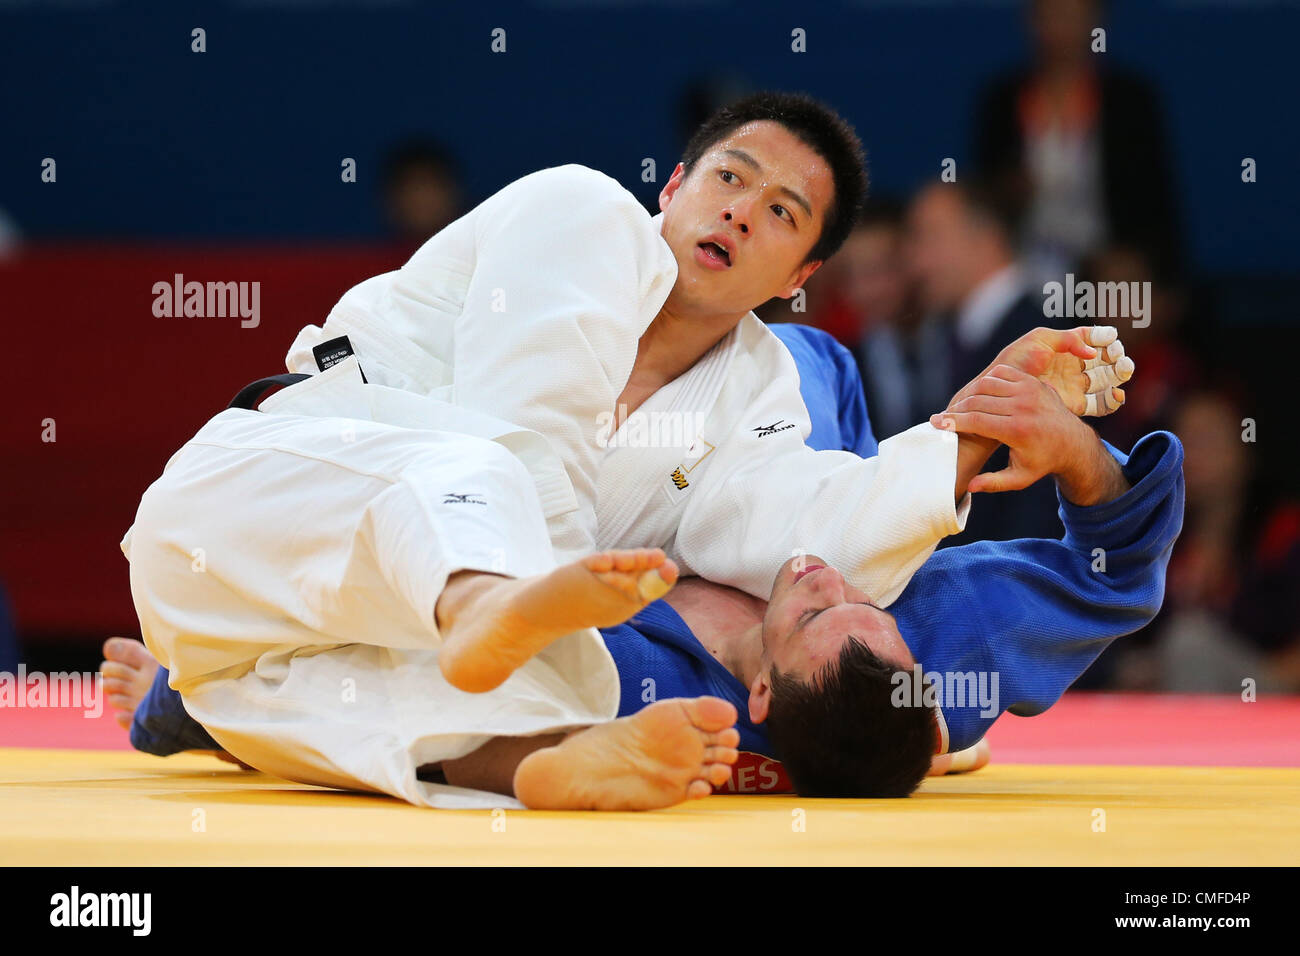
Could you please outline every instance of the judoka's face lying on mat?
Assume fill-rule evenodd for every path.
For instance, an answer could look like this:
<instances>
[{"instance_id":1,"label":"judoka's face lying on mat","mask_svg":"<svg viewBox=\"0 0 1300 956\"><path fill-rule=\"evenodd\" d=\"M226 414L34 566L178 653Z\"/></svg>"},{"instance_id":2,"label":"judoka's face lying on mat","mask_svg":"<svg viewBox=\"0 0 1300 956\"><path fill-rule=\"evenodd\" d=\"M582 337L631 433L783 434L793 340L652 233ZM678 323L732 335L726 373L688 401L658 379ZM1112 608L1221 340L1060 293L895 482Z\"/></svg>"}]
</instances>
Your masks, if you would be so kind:
<instances>
[{"instance_id":1,"label":"judoka's face lying on mat","mask_svg":"<svg viewBox=\"0 0 1300 956\"><path fill-rule=\"evenodd\" d=\"M760 121L738 127L701 156L688 176L680 163L659 197L663 214L662 234L675 255L679 272L673 295L678 311L742 315L775 296L790 298L821 264L804 262L819 237L834 194L833 177L827 162L778 122ZM721 253L712 242L725 247Z\"/></svg>"},{"instance_id":2,"label":"judoka's face lying on mat","mask_svg":"<svg viewBox=\"0 0 1300 956\"><path fill-rule=\"evenodd\" d=\"M763 646L762 667L752 686L750 702L751 716L757 723L766 718L772 669L807 683L824 666L837 659L850 637L864 643L879 658L909 670L915 661L892 616L872 603L866 594L851 586L838 571L816 556L805 555L786 562L776 576L763 624Z\"/></svg>"}]
</instances>

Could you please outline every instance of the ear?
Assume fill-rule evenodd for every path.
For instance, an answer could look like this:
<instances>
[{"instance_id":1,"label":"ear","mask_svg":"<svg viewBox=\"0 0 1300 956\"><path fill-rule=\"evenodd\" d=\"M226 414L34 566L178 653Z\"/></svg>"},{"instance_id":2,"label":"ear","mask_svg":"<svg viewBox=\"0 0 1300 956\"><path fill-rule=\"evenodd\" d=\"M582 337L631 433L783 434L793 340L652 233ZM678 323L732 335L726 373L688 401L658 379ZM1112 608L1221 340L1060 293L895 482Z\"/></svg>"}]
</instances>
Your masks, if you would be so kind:
<instances>
[{"instance_id":1,"label":"ear","mask_svg":"<svg viewBox=\"0 0 1300 956\"><path fill-rule=\"evenodd\" d=\"M768 682L768 675L765 667L755 677L751 684L748 702L748 709L751 722L757 725L762 723L766 720L769 711L771 695L771 688Z\"/></svg>"},{"instance_id":2,"label":"ear","mask_svg":"<svg viewBox=\"0 0 1300 956\"><path fill-rule=\"evenodd\" d=\"M799 290L818 269L823 264L821 260L815 260L800 267L796 272L788 285L777 295L781 298L789 299Z\"/></svg>"},{"instance_id":3,"label":"ear","mask_svg":"<svg viewBox=\"0 0 1300 956\"><path fill-rule=\"evenodd\" d=\"M659 206L662 212L666 210L685 176L684 164L679 162L659 195Z\"/></svg>"}]
</instances>

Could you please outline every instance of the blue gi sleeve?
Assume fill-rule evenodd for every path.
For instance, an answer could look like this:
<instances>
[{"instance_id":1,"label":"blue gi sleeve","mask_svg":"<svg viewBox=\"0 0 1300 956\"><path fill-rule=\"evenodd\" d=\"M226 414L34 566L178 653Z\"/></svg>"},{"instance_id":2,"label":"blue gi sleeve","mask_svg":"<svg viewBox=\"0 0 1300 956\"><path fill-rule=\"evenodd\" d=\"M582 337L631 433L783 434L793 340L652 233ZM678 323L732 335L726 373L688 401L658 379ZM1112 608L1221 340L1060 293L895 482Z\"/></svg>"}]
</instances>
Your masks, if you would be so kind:
<instances>
[{"instance_id":1,"label":"blue gi sleeve","mask_svg":"<svg viewBox=\"0 0 1300 956\"><path fill-rule=\"evenodd\" d=\"M1167 564L1183 520L1182 444L1169 432L1155 432L1141 439L1128 457L1107 444L1132 487L1115 501L1083 508L1062 499L1059 512L1067 532L1061 540L1027 539L1003 542L982 541L937 552L915 575L891 610L927 681L943 681L937 700L947 728L950 752L975 744L1004 710L1025 717L1046 711L1114 639L1139 629L1153 618L1162 604Z\"/></svg>"}]
</instances>

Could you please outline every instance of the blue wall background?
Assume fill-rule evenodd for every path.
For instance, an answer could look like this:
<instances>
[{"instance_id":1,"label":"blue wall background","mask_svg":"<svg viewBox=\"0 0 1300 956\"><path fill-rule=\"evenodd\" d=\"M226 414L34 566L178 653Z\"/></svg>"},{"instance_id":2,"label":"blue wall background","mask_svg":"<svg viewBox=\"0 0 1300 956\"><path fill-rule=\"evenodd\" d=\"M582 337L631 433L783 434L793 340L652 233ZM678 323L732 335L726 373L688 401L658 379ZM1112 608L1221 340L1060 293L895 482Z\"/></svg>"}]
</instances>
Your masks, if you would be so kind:
<instances>
[{"instance_id":1,"label":"blue wall background","mask_svg":"<svg viewBox=\"0 0 1300 956\"><path fill-rule=\"evenodd\" d=\"M381 234L376 188L380 159L393 141L414 134L436 136L460 156L472 200L535 168L573 161L599 167L647 198L654 190L639 181L642 157L654 157L665 180L680 148L676 102L685 83L703 75L735 75L755 87L802 89L833 102L854 122L867 145L876 189L900 194L936 173L942 156L968 157L973 103L985 79L1024 60L1027 44L1019 2L831 2L808 7L762 2L560 2L507 5L392 2L258 2L170 5L0 0L0 202L29 237L349 239ZM1198 268L1212 273L1281 274L1300 272L1297 102L1300 12L1294 3L1119 0L1107 20L1110 60L1146 74L1164 98L1191 253ZM58 183L40 183L40 161L48 155L58 162ZM340 183L340 159L358 160L359 183ZM1240 183L1243 156L1258 160L1259 183ZM508 53L490 53L490 30L507 29ZM790 52L790 29L807 29L808 53ZM208 52L190 53L190 29L206 28Z\"/></svg>"}]
</instances>

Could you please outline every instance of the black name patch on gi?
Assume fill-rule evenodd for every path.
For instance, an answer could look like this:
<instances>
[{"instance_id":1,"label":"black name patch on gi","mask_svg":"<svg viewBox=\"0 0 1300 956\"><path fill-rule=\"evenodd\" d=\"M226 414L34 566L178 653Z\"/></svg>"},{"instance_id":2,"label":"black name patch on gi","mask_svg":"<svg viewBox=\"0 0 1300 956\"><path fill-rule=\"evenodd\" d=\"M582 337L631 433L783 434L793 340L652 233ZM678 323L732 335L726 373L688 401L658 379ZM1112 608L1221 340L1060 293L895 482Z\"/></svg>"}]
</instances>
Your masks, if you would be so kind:
<instances>
[{"instance_id":1,"label":"black name patch on gi","mask_svg":"<svg viewBox=\"0 0 1300 956\"><path fill-rule=\"evenodd\" d=\"M344 335L315 346L312 351L319 369L322 373L355 353L348 337ZM364 372L361 372L362 381L366 382Z\"/></svg>"}]
</instances>

